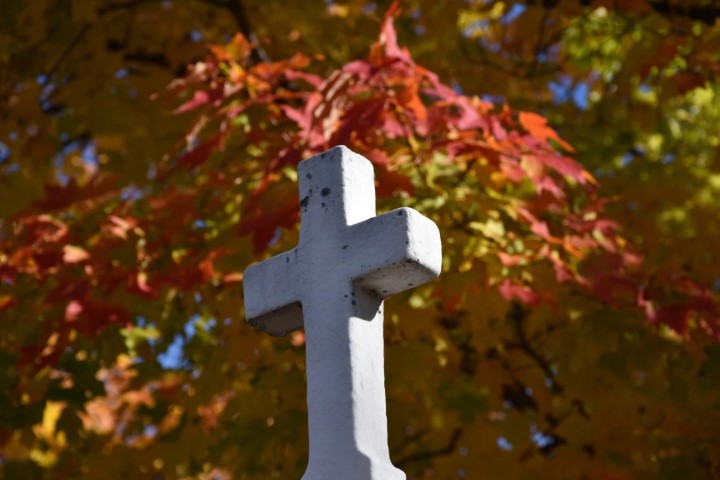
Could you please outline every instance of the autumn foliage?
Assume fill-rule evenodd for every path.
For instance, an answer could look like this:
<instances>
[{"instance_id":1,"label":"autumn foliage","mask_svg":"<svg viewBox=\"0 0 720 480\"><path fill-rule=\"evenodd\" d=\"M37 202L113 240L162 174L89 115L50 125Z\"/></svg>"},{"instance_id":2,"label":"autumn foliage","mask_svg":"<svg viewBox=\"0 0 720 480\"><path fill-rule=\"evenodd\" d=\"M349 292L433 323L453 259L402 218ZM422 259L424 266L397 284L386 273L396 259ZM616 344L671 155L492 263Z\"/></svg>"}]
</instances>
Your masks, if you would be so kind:
<instances>
[{"instance_id":1,"label":"autumn foliage","mask_svg":"<svg viewBox=\"0 0 720 480\"><path fill-rule=\"evenodd\" d=\"M242 2L217 2L204 8L228 8L244 31L197 48L194 60L174 79L158 76L154 89L112 101L152 109L159 120L134 130L129 106L127 125L90 125L82 140L18 144L18 131L27 131L21 88L2 128L0 180L29 196L3 208L0 224L0 316L5 325L0 338L0 478L300 478L306 457L303 336L299 331L283 341L266 338L244 324L240 273L250 264L296 244L299 214L295 167L299 161L341 143L366 156L374 164L380 210L412 205L439 224L445 245L441 280L389 301L386 333L388 408L392 459L413 478L641 478L720 478L720 449L717 381L720 377L720 300L716 252L696 259L695 236L672 235L647 224L636 204L647 205L647 216L664 195L676 197L670 173L660 192L643 185L658 166L635 159L655 155L677 170L683 150L650 128L611 166L596 163L588 135L625 141L622 127L603 120L621 104L597 105L599 126L568 122L560 135L535 102L496 101L423 65L399 40L395 25L421 9L396 1L377 19L381 29L364 57L338 58L308 50L267 53L247 28ZM697 15L711 7L665 11L650 0L611 2L546 2L542 5L471 2L457 9L462 36L484 45L486 66L527 55L527 25L551 29L562 19L564 57L551 61L550 40L529 55L533 70L556 60L563 72L552 82L573 76L627 88L620 71L604 78L603 68L614 68L608 52L592 50L605 20L656 29L680 13L695 37L674 32L646 49L665 52L653 62L634 52L632 78L642 92L656 81L673 83L671 102L700 102L705 88L718 97L716 53ZM716 159L702 150L697 165L680 172L698 182L697 168L712 178L705 199L683 196L684 208L657 210L658 222L717 235L701 221L681 222L700 207L719 213ZM49 107L34 110L45 136L76 124L75 113ZM57 66L33 94L42 104L77 80ZM88 0L86 28L125 7ZM359 16L353 2L322 7L335 18ZM689 59L694 68L674 68L692 43L703 44ZM161 152L147 142L153 127L166 134ZM512 84L491 81L486 85L512 97ZM720 112L716 97L696 107L702 112ZM49 165L35 172L20 164L41 160ZM542 109L561 117L567 102ZM150 51L140 49L122 59L131 63ZM586 38L588 51L577 52L574 40ZM672 107L675 123L690 120ZM118 87L132 70L114 76ZM632 184L635 167L646 176ZM148 18L167 14L153 6ZM648 121L641 106L637 124ZM587 74L584 61L598 64Z\"/></svg>"}]
</instances>

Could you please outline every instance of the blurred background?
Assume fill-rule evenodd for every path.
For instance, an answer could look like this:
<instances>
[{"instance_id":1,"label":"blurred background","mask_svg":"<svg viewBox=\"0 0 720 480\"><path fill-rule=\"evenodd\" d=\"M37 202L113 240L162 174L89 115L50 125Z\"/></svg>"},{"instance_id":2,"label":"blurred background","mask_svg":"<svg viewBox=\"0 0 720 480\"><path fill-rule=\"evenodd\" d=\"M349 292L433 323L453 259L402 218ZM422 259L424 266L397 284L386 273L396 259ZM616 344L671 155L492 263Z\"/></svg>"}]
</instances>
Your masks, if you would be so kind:
<instances>
[{"instance_id":1,"label":"blurred background","mask_svg":"<svg viewBox=\"0 0 720 480\"><path fill-rule=\"evenodd\" d=\"M444 239L444 273L437 282L386 302L386 374L391 456L410 478L720 479L720 110L720 4L712 0L399 1L155 0L0 0L0 479L241 479L300 478L307 458L303 332L275 340L244 324L241 272L251 263L292 247L297 240L296 162L340 142L371 158L376 167L380 210L411 205L438 222Z\"/></svg>"}]
</instances>

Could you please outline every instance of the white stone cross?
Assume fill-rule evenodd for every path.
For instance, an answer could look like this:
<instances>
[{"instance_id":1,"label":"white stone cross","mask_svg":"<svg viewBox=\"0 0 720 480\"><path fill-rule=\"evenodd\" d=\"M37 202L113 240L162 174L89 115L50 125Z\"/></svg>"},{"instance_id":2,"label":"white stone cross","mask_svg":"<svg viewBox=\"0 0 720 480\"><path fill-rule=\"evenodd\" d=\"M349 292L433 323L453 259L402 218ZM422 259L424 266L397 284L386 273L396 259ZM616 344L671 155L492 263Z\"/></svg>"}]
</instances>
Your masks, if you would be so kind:
<instances>
[{"instance_id":1,"label":"white stone cross","mask_svg":"<svg viewBox=\"0 0 720 480\"><path fill-rule=\"evenodd\" d=\"M372 163L342 145L301 162L298 167L301 214L300 240L298 247L247 268L243 283L246 317L251 324L274 336L281 336L304 326L306 335L307 395L309 422L309 462L302 480L403 480L406 474L393 466L389 457L384 379L383 298L437 278L441 268L441 243L438 229L432 221L410 208L401 208L376 217L374 175Z\"/></svg>"}]
</instances>

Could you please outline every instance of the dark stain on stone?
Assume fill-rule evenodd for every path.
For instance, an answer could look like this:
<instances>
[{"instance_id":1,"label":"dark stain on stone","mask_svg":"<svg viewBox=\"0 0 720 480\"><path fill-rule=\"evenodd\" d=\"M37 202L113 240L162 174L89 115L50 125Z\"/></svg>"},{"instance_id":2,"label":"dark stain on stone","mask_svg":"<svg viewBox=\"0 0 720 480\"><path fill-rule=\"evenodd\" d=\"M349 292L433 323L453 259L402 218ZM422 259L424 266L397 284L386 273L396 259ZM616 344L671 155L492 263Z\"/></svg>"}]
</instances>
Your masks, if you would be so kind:
<instances>
[{"instance_id":1,"label":"dark stain on stone","mask_svg":"<svg viewBox=\"0 0 720 480\"><path fill-rule=\"evenodd\" d=\"M397 217L398 216L402 216L404 215L404 211L400 210L396 212Z\"/></svg>"},{"instance_id":2,"label":"dark stain on stone","mask_svg":"<svg viewBox=\"0 0 720 480\"><path fill-rule=\"evenodd\" d=\"M307 179L312 179L312 175L309 173L307 173L306 176Z\"/></svg>"},{"instance_id":3,"label":"dark stain on stone","mask_svg":"<svg viewBox=\"0 0 720 480\"><path fill-rule=\"evenodd\" d=\"M415 286L413 285L415 284L411 283L406 284L410 287Z\"/></svg>"},{"instance_id":4,"label":"dark stain on stone","mask_svg":"<svg viewBox=\"0 0 720 480\"><path fill-rule=\"evenodd\" d=\"M348 298L348 295L346 294L343 296L346 298Z\"/></svg>"},{"instance_id":5,"label":"dark stain on stone","mask_svg":"<svg viewBox=\"0 0 720 480\"><path fill-rule=\"evenodd\" d=\"M326 206L327 205L323 202L322 201L321 205L324 209Z\"/></svg>"},{"instance_id":6,"label":"dark stain on stone","mask_svg":"<svg viewBox=\"0 0 720 480\"><path fill-rule=\"evenodd\" d=\"M384 290L381 292L387 294L388 292L388 290Z\"/></svg>"},{"instance_id":7,"label":"dark stain on stone","mask_svg":"<svg viewBox=\"0 0 720 480\"><path fill-rule=\"evenodd\" d=\"M286 257L286 263L289 263L289 257Z\"/></svg>"},{"instance_id":8,"label":"dark stain on stone","mask_svg":"<svg viewBox=\"0 0 720 480\"><path fill-rule=\"evenodd\" d=\"M326 158L327 154L326 152L325 152L321 154L321 157L322 159Z\"/></svg>"},{"instance_id":9,"label":"dark stain on stone","mask_svg":"<svg viewBox=\"0 0 720 480\"><path fill-rule=\"evenodd\" d=\"M354 300L351 301L352 305L356 305L357 302Z\"/></svg>"},{"instance_id":10,"label":"dark stain on stone","mask_svg":"<svg viewBox=\"0 0 720 480\"><path fill-rule=\"evenodd\" d=\"M343 250L347 249L348 245L344 245L342 248Z\"/></svg>"},{"instance_id":11,"label":"dark stain on stone","mask_svg":"<svg viewBox=\"0 0 720 480\"><path fill-rule=\"evenodd\" d=\"M321 190L321 195L324 197L328 196L331 192L330 188L326 187Z\"/></svg>"},{"instance_id":12,"label":"dark stain on stone","mask_svg":"<svg viewBox=\"0 0 720 480\"><path fill-rule=\"evenodd\" d=\"M303 198L300 203L301 207L306 210L308 206L310 198L310 196L308 195Z\"/></svg>"}]
</instances>

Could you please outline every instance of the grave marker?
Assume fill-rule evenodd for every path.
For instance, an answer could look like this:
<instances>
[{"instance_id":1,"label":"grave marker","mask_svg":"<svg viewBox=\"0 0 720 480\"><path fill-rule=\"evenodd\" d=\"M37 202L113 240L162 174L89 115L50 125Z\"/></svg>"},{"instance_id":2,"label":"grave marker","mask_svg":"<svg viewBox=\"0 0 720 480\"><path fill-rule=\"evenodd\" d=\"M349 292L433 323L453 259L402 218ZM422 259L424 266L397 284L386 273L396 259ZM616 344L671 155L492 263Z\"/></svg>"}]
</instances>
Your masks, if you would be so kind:
<instances>
[{"instance_id":1,"label":"grave marker","mask_svg":"<svg viewBox=\"0 0 720 480\"><path fill-rule=\"evenodd\" d=\"M441 247L439 231L433 222L411 208L401 208L376 217L374 174L372 165L367 159L340 145L298 164L301 217L300 241L298 247L247 268L243 282L246 316L251 324L274 336L281 336L303 327L306 333L307 387L310 444L309 461L303 480L404 480L406 475L391 464L389 456L384 381L383 298L437 278L441 267Z\"/></svg>"}]
</instances>

